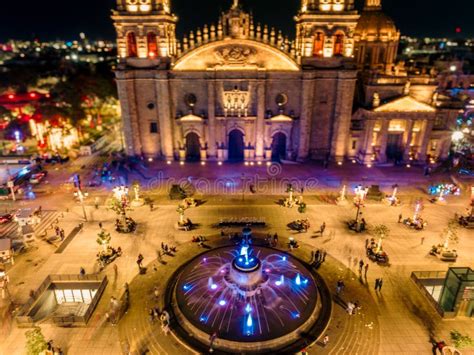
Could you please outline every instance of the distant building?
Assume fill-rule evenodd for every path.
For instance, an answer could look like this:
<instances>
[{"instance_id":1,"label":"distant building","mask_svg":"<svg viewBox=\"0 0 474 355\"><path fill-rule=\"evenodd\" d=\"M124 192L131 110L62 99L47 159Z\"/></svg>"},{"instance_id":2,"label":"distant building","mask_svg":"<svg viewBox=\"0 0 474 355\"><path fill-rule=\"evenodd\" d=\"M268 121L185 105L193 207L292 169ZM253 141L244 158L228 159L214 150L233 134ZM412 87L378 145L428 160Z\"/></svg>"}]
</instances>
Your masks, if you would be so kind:
<instances>
[{"instance_id":1,"label":"distant building","mask_svg":"<svg viewBox=\"0 0 474 355\"><path fill-rule=\"evenodd\" d=\"M177 16L172 13L170 0L145 0L138 3L126 0L119 0L112 17L117 31L117 44L120 61L116 74L123 118L127 154L185 160L299 160L316 159L340 162L349 158L367 164L378 164L409 161L417 162L446 157L450 146L450 129L454 113L439 108L434 97L437 86L429 76L409 77L402 63L396 63L400 34L393 21L382 12L381 0L367 0L361 15L354 9L354 0L303 0L296 18L296 38L291 41L280 32L254 23L252 15L244 11L237 0L220 18L217 25L205 25L180 41L176 37Z\"/></svg>"}]
</instances>

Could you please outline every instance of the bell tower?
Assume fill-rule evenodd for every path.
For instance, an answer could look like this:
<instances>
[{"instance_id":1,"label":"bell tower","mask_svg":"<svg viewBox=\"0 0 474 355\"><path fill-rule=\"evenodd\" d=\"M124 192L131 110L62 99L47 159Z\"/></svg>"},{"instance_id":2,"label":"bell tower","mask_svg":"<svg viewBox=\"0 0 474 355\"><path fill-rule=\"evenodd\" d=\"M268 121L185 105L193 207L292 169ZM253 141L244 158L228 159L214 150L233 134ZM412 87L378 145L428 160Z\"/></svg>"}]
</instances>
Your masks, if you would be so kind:
<instances>
[{"instance_id":1,"label":"bell tower","mask_svg":"<svg viewBox=\"0 0 474 355\"><path fill-rule=\"evenodd\" d=\"M176 25L178 18L171 11L170 0L117 0L117 9L113 11L112 17L117 33L117 38L118 54L121 60L125 60L128 58L133 58L150 59L172 57L176 54Z\"/></svg>"},{"instance_id":2,"label":"bell tower","mask_svg":"<svg viewBox=\"0 0 474 355\"><path fill-rule=\"evenodd\" d=\"M359 16L357 12L354 8L354 0L301 0L301 5L299 13L295 18L296 24L296 44L298 54L302 57L318 57L322 58L341 57L352 57L354 48L354 32Z\"/></svg>"}]
</instances>

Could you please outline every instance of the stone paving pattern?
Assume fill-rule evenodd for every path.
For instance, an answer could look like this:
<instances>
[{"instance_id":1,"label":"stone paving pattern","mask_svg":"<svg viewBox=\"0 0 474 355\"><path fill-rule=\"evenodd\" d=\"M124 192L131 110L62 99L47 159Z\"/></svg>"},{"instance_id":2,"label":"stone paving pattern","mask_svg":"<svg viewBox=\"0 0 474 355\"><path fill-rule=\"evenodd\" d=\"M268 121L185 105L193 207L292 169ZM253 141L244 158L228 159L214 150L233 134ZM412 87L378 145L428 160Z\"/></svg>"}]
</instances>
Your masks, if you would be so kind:
<instances>
[{"instance_id":1,"label":"stone paving pattern","mask_svg":"<svg viewBox=\"0 0 474 355\"><path fill-rule=\"evenodd\" d=\"M455 212L463 213L467 204L467 196L449 198L448 207L429 204L426 196L417 185L401 188L402 206L390 208L383 204L369 203L364 209L364 215L369 224L385 223L392 231L384 243L384 248L390 256L391 266L383 267L370 263L367 281L358 277L358 262L361 258L366 262L364 247L367 234L358 235L348 232L344 222L356 215L354 206L338 206L325 202L332 200L326 196L336 196L342 177L332 186L319 186L318 196L307 196L308 208L306 215L312 223L311 232L296 234L287 230L287 223L303 216L295 209L286 209L275 204L277 195L259 196L246 194L244 202L238 192L224 196L203 196L207 201L204 205L187 211L185 215L200 225L196 232L177 232L173 227L177 219L176 202L169 202L161 191L154 191L159 198L152 213L147 207L136 208L131 214L140 226L134 235L122 235L112 232L115 215L105 207L106 191L99 192L101 207L96 211L90 201L87 209L90 221L61 254L54 254L55 246L40 240L28 253L17 256L15 266L9 267L11 300L18 306L27 301L29 290L37 288L48 274L77 274L82 265L88 273L99 272L94 258L99 249L95 239L99 230L98 221L113 235L111 245L123 247L124 255L116 261L118 273L110 266L103 271L111 280L87 327L74 329L58 328L44 321L40 325L47 339L51 339L68 354L122 354L128 341L133 354L147 348L154 354L186 354L191 353L171 335L164 337L157 325L150 324L146 311L153 301L153 286L164 286L159 280L164 269L172 269L172 263L179 263L191 256L180 254L180 245L189 243L192 235L215 235L219 230L211 226L222 217L264 217L269 225L268 232L278 232L282 242L290 236L313 248L324 248L330 256L320 270L333 293L338 277L344 277L346 288L341 298L345 301L360 300L363 310L357 315L349 316L341 306L334 304L334 315L327 332L330 338L328 346L324 348L317 344L307 350L315 354L431 354L430 336L449 342L449 330L456 329L474 338L474 327L471 319L442 320L409 278L412 271L445 270L451 265L474 267L474 240L472 231L459 230L458 261L453 264L444 263L428 255L429 247L442 241L441 232ZM131 288L132 309L119 326L112 326L105 318L111 295L119 297L123 291L123 285L137 277L136 256L143 253L148 269L147 275L140 276L143 286L139 289ZM9 306L9 299L1 301L0 315L4 315L1 329L0 354L24 354L25 330L17 328L6 310ZM64 211L64 218L60 223L67 235L82 219L81 206L71 204L70 194L58 192L33 202L18 202L24 206L40 201L44 205L54 203L55 210ZM429 224L425 231L415 232L397 223L399 213L409 217L413 212L413 203L419 197L423 197L425 207L422 214ZM178 255L167 265L160 265L155 261L161 242L178 246ZM328 225L324 237L311 238L323 220ZM374 291L374 279L384 277L384 285L380 295ZM374 169L372 180L387 174ZM474 354L474 349L466 349L462 354ZM402 186L405 180L397 178Z\"/></svg>"}]
</instances>

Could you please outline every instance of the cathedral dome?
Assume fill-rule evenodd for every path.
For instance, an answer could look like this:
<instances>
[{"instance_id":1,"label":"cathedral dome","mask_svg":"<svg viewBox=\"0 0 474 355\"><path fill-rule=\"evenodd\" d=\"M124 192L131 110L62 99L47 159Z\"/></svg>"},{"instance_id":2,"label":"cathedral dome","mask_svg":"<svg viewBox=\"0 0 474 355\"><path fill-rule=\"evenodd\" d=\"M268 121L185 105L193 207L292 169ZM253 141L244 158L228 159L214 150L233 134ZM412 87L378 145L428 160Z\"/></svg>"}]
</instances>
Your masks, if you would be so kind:
<instances>
[{"instance_id":1,"label":"cathedral dome","mask_svg":"<svg viewBox=\"0 0 474 355\"><path fill-rule=\"evenodd\" d=\"M362 13L355 30L355 37L361 40L375 41L380 40L387 40L398 39L399 33L393 20L388 16L382 12L380 8L374 9L366 9Z\"/></svg>"}]
</instances>

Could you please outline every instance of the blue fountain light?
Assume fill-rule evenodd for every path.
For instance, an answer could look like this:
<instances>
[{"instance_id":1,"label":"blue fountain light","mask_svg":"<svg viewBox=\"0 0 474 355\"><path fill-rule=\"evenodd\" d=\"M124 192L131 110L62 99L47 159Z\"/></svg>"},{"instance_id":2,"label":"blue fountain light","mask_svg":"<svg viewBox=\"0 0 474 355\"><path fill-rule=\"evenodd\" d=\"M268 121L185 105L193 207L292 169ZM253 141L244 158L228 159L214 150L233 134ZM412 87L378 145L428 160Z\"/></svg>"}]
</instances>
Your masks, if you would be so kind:
<instances>
[{"instance_id":1,"label":"blue fountain light","mask_svg":"<svg viewBox=\"0 0 474 355\"><path fill-rule=\"evenodd\" d=\"M297 284L298 286L301 285L301 278L300 274L297 274L296 278L295 279L296 286Z\"/></svg>"},{"instance_id":2,"label":"blue fountain light","mask_svg":"<svg viewBox=\"0 0 474 355\"><path fill-rule=\"evenodd\" d=\"M246 318L244 330L244 334L248 336L252 335L253 333L253 319L251 315L252 314L248 314L248 315Z\"/></svg>"},{"instance_id":3,"label":"blue fountain light","mask_svg":"<svg viewBox=\"0 0 474 355\"><path fill-rule=\"evenodd\" d=\"M202 315L199 320L200 320L200 322L206 323L208 319L208 317L204 315Z\"/></svg>"},{"instance_id":4,"label":"blue fountain light","mask_svg":"<svg viewBox=\"0 0 474 355\"><path fill-rule=\"evenodd\" d=\"M275 285L280 286L284 284L284 275L281 275L279 281L278 279L275 283Z\"/></svg>"},{"instance_id":5,"label":"blue fountain light","mask_svg":"<svg viewBox=\"0 0 474 355\"><path fill-rule=\"evenodd\" d=\"M297 312L291 312L291 315L293 319L295 319L300 318L300 314Z\"/></svg>"},{"instance_id":6,"label":"blue fountain light","mask_svg":"<svg viewBox=\"0 0 474 355\"><path fill-rule=\"evenodd\" d=\"M216 290L218 286L215 284L211 284L210 287L212 290Z\"/></svg>"},{"instance_id":7,"label":"blue fountain light","mask_svg":"<svg viewBox=\"0 0 474 355\"><path fill-rule=\"evenodd\" d=\"M219 305L221 306L225 306L226 305L226 301L222 299L222 300L219 301Z\"/></svg>"},{"instance_id":8,"label":"blue fountain light","mask_svg":"<svg viewBox=\"0 0 474 355\"><path fill-rule=\"evenodd\" d=\"M248 303L245 308L246 313L251 313L252 309L252 308L249 303Z\"/></svg>"},{"instance_id":9,"label":"blue fountain light","mask_svg":"<svg viewBox=\"0 0 474 355\"><path fill-rule=\"evenodd\" d=\"M183 286L183 290L186 291L190 290L192 287L192 285L188 284L186 284Z\"/></svg>"}]
</instances>

